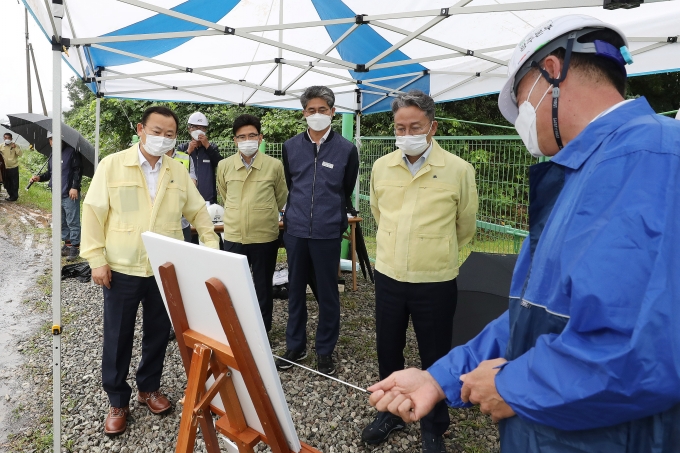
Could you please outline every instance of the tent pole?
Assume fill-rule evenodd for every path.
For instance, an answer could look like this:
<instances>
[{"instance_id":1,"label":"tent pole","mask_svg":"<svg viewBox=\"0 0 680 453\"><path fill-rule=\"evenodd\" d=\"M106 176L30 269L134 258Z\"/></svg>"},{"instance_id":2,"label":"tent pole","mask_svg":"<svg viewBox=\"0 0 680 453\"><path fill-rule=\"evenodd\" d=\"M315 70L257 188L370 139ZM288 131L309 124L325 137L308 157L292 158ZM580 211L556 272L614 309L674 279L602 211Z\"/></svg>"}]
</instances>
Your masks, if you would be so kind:
<instances>
[{"instance_id":1,"label":"tent pole","mask_svg":"<svg viewBox=\"0 0 680 453\"><path fill-rule=\"evenodd\" d=\"M96 172L99 160L100 142L100 119L101 99L97 93L96 104L96 117L95 140L95 152L94 161L93 165Z\"/></svg>"},{"instance_id":2,"label":"tent pole","mask_svg":"<svg viewBox=\"0 0 680 453\"><path fill-rule=\"evenodd\" d=\"M357 88L357 102L356 117L355 140L355 144L357 148L359 155L360 169L361 169L361 106L361 91ZM360 194L360 186L361 172L359 171L355 185L355 209L359 210Z\"/></svg>"},{"instance_id":3,"label":"tent pole","mask_svg":"<svg viewBox=\"0 0 680 453\"><path fill-rule=\"evenodd\" d=\"M62 109L61 94L62 77L61 70L61 55L62 47L61 40L62 20L64 13L64 8L62 0L52 0L52 13L54 15L55 35L53 39L53 69L53 83L52 122L53 145L52 150L52 185L54 189L52 193L52 307L53 325L52 329L53 337L53 448L54 453L60 453L61 449L61 311L61 189L62 182L61 165L62 148L61 133L61 113Z\"/></svg>"}]
</instances>

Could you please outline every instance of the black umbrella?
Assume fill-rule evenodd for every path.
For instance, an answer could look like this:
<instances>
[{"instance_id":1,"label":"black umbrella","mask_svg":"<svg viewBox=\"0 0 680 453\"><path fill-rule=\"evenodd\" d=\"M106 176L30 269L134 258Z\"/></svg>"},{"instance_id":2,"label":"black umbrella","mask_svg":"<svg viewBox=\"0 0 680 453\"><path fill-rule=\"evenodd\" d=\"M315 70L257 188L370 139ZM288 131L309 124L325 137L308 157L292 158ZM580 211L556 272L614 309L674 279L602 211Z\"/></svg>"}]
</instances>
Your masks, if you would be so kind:
<instances>
[{"instance_id":1,"label":"black umbrella","mask_svg":"<svg viewBox=\"0 0 680 453\"><path fill-rule=\"evenodd\" d=\"M472 252L462 265L457 279L458 293L458 300L453 323L453 330L452 347L465 344L483 330L486 325L495 319L508 309L510 286L517 255L509 255Z\"/></svg>"},{"instance_id":2,"label":"black umbrella","mask_svg":"<svg viewBox=\"0 0 680 453\"><path fill-rule=\"evenodd\" d=\"M364 238L362 229L360 223L357 223L355 232L356 238L356 249L358 260L364 279L367 277L367 271L372 283L374 283L374 276ZM358 211L351 206L350 206L347 211L354 217L358 216Z\"/></svg>"},{"instance_id":3,"label":"black umbrella","mask_svg":"<svg viewBox=\"0 0 680 453\"><path fill-rule=\"evenodd\" d=\"M10 122L8 128L28 141L39 152L48 157L51 155L52 150L47 137L47 133L52 131L52 119L42 115L30 113L23 113L19 114L11 114L7 115ZM94 169L95 151L93 145L88 142L81 134L74 129L66 125L62 122L61 126L62 140L72 147L83 156L82 165L83 175L92 177L94 173Z\"/></svg>"}]
</instances>

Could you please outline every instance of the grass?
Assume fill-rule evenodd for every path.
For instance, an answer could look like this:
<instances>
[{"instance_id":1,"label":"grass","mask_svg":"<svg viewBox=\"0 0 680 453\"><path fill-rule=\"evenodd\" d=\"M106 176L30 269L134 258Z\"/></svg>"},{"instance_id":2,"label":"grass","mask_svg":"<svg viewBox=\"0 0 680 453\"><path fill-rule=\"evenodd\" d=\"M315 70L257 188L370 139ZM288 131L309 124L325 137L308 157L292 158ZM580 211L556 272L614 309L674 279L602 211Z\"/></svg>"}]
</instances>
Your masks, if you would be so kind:
<instances>
[{"instance_id":1,"label":"grass","mask_svg":"<svg viewBox=\"0 0 680 453\"><path fill-rule=\"evenodd\" d=\"M26 206L39 209L47 212L51 212L52 202L52 192L48 190L46 184L34 183L27 192L25 189L32 175L30 171L25 165L21 165L21 160L20 162L19 170L20 176L20 181L19 196L17 203Z\"/></svg>"}]
</instances>

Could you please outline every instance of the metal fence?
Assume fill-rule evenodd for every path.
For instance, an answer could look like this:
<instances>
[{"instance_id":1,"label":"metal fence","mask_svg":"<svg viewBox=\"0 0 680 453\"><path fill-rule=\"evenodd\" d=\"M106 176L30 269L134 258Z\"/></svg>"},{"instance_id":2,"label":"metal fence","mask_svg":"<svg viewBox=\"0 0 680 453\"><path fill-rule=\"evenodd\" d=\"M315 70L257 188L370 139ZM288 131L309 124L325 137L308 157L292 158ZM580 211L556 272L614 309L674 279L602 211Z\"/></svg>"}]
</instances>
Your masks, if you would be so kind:
<instances>
[{"instance_id":1,"label":"metal fence","mask_svg":"<svg viewBox=\"0 0 680 453\"><path fill-rule=\"evenodd\" d=\"M471 243L461 250L461 261L472 251L481 251L495 253L518 253L521 243L528 233L528 209L529 193L528 172L529 166L537 162L526 150L519 136L490 136L444 137L437 136L436 139L442 148L461 157L472 164L476 172L476 179L479 198L479 210L477 220L477 232ZM380 157L391 152L396 148L394 137L362 137L360 151L359 192L359 204L357 208L363 218L362 226L370 258L375 258L375 239L377 228L370 211L369 198L369 185L371 170L374 162ZM266 154L280 159L282 144L265 142ZM237 149L232 141L216 142L224 156L232 155Z\"/></svg>"}]
</instances>

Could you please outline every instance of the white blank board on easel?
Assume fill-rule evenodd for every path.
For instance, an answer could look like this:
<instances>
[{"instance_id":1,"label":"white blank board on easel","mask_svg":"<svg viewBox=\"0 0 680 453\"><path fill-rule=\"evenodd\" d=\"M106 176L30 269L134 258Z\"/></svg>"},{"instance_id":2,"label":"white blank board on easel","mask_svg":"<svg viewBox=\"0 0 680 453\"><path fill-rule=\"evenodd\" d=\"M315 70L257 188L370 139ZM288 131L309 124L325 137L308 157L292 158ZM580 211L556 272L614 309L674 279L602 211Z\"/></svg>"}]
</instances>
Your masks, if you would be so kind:
<instances>
[{"instance_id":1,"label":"white blank board on easel","mask_svg":"<svg viewBox=\"0 0 680 453\"><path fill-rule=\"evenodd\" d=\"M220 322L205 283L209 278L216 278L224 284L228 291L255 362L291 451L300 452L301 446L290 413L272 355L265 327L263 323L247 259L243 256L172 239L155 233L147 232L141 235L167 310L168 307L159 273L159 267L168 262L174 265L183 301L189 328L224 344L228 344L228 340ZM234 385L248 426L264 435L264 431L240 372L232 369ZM210 404L224 411L224 406L219 395ZM213 380L212 376L206 385L211 386Z\"/></svg>"}]
</instances>

